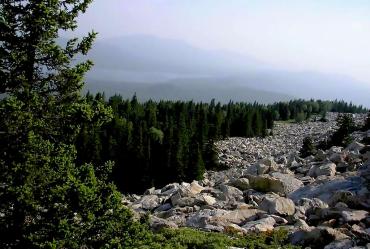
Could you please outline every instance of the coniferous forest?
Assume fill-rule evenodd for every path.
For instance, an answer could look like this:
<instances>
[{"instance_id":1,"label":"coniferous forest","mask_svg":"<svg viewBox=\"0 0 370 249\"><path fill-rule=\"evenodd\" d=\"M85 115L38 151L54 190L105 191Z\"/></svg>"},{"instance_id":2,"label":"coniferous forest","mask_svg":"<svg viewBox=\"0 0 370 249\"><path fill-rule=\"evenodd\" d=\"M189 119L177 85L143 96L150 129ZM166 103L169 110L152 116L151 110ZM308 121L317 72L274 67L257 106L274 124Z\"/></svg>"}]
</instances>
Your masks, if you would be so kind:
<instances>
[{"instance_id":1,"label":"coniferous forest","mask_svg":"<svg viewBox=\"0 0 370 249\"><path fill-rule=\"evenodd\" d=\"M131 193L143 193L144 190L153 186L160 187L173 182L188 182L201 179L205 170L220 170L223 166L218 164L217 153L214 146L215 141L229 137L244 137L267 136L273 125L274 120L287 120L300 118L307 119L314 115L322 114L327 111L348 112L366 112L365 108L340 101L312 101L299 100L278 103L266 106L260 104L236 103L220 104L213 100L209 103L205 103L162 101L158 102L150 101L139 103L135 95L131 100L123 99L118 95L113 96L106 100L103 94L92 95L88 93L85 98L93 105L100 104L113 108L113 119L99 128L88 125L83 127L77 139L76 145L79 163L88 163L93 162L101 164L107 161L115 162L114 181L121 191Z\"/></svg>"},{"instance_id":2,"label":"coniferous forest","mask_svg":"<svg viewBox=\"0 0 370 249\"><path fill-rule=\"evenodd\" d=\"M214 146L214 141L231 136L249 137L258 136L265 136L273 124L272 114L265 106L257 104L231 103L224 105L213 102L209 104L204 103L163 101L157 102L150 101L143 103L139 103L135 96L130 100L124 100L119 96L112 96L106 104L113 109L113 120L99 128L87 126L83 127L77 141L78 159L81 163L88 162L96 162L101 163L111 160L116 163L115 181L122 191L142 193L145 189L154 186L160 186L173 182L190 181L202 178L205 169L219 170L216 152ZM91 103L104 101L100 93L94 97L88 94L87 98Z\"/></svg>"}]
</instances>

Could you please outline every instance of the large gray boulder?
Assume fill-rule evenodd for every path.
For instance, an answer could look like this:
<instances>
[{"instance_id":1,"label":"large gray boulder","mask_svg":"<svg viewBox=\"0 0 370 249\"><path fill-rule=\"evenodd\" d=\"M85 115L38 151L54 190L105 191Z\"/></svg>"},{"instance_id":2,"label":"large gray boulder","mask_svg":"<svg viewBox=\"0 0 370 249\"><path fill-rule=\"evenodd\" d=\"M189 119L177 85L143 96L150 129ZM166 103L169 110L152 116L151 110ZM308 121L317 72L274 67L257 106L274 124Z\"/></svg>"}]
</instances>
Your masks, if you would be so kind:
<instances>
[{"instance_id":1,"label":"large gray boulder","mask_svg":"<svg viewBox=\"0 0 370 249\"><path fill-rule=\"evenodd\" d=\"M160 205L160 200L158 196L156 195L148 195L144 196L139 200L135 203L140 203L143 209L148 210L152 210Z\"/></svg>"},{"instance_id":2,"label":"large gray boulder","mask_svg":"<svg viewBox=\"0 0 370 249\"><path fill-rule=\"evenodd\" d=\"M182 183L179 187L178 191L177 191L181 196L182 197L192 197L204 190L204 187L200 186L197 181L193 181L191 184L187 183Z\"/></svg>"},{"instance_id":3,"label":"large gray boulder","mask_svg":"<svg viewBox=\"0 0 370 249\"><path fill-rule=\"evenodd\" d=\"M359 151L361 151L365 146L365 145L356 141L353 142L345 148L345 150L357 153L359 153Z\"/></svg>"},{"instance_id":4,"label":"large gray boulder","mask_svg":"<svg viewBox=\"0 0 370 249\"><path fill-rule=\"evenodd\" d=\"M245 170L244 173L247 174L256 175L260 175L268 173L270 169L270 166L261 163L257 163L253 165L252 165Z\"/></svg>"},{"instance_id":5,"label":"large gray boulder","mask_svg":"<svg viewBox=\"0 0 370 249\"><path fill-rule=\"evenodd\" d=\"M273 157L269 157L271 158L267 158L261 159L256 163L248 167L247 170L244 171L244 174L259 175L267 174L268 173L277 170L278 166Z\"/></svg>"},{"instance_id":6,"label":"large gray boulder","mask_svg":"<svg viewBox=\"0 0 370 249\"><path fill-rule=\"evenodd\" d=\"M164 187L160 190L160 195L163 196L171 196L179 190L180 186L178 183L173 183L169 184Z\"/></svg>"},{"instance_id":7,"label":"large gray boulder","mask_svg":"<svg viewBox=\"0 0 370 249\"><path fill-rule=\"evenodd\" d=\"M244 201L244 199L243 192L237 188L235 188L235 187L223 184L222 183L219 187L219 188L222 192L224 195L226 200L229 201L235 201L237 202Z\"/></svg>"},{"instance_id":8,"label":"large gray boulder","mask_svg":"<svg viewBox=\"0 0 370 249\"><path fill-rule=\"evenodd\" d=\"M342 216L343 220L347 223L358 222L365 219L369 216L369 213L367 211L363 210L348 210L346 211L342 211Z\"/></svg>"},{"instance_id":9,"label":"large gray boulder","mask_svg":"<svg viewBox=\"0 0 370 249\"><path fill-rule=\"evenodd\" d=\"M183 207L187 207L200 206L207 205L211 206L216 203L216 199L213 197L207 194L198 194L194 196L188 197L189 196L182 197L180 193L175 193L171 198L171 202L173 206Z\"/></svg>"},{"instance_id":10,"label":"large gray boulder","mask_svg":"<svg viewBox=\"0 0 370 249\"><path fill-rule=\"evenodd\" d=\"M329 160L332 162L336 164L343 163L344 163L347 157L347 153L345 153L341 152L343 153L335 153L330 156Z\"/></svg>"},{"instance_id":11,"label":"large gray boulder","mask_svg":"<svg viewBox=\"0 0 370 249\"><path fill-rule=\"evenodd\" d=\"M256 209L254 209L246 205L245 207L240 207L237 209L230 211L231 210L216 209L210 210L212 209L206 209L200 210L190 216L187 220L186 225L192 227L201 228L205 228L209 226L213 226L216 227L221 228L231 225L229 224L234 224L239 225L249 221L254 220L258 217L258 214L262 214L263 211Z\"/></svg>"},{"instance_id":12,"label":"large gray boulder","mask_svg":"<svg viewBox=\"0 0 370 249\"><path fill-rule=\"evenodd\" d=\"M317 198L310 199L306 198L303 198L296 202L296 210L297 214L298 212L304 216L308 216L313 213L317 209L325 209L329 207L329 205L321 200Z\"/></svg>"},{"instance_id":13,"label":"large gray boulder","mask_svg":"<svg viewBox=\"0 0 370 249\"><path fill-rule=\"evenodd\" d=\"M345 239L347 240L334 241L324 247L324 249L355 249L354 244L355 244L354 241L353 241L349 239Z\"/></svg>"},{"instance_id":14,"label":"large gray boulder","mask_svg":"<svg viewBox=\"0 0 370 249\"><path fill-rule=\"evenodd\" d=\"M151 229L155 231L162 230L160 229L166 228L170 228L174 229L178 228L178 225L175 223L171 221L165 219L159 218L155 216L151 216L149 220L150 221L149 224Z\"/></svg>"},{"instance_id":15,"label":"large gray boulder","mask_svg":"<svg viewBox=\"0 0 370 249\"><path fill-rule=\"evenodd\" d=\"M332 163L327 163L320 165L316 165L312 166L308 173L308 175L312 177L325 176L334 176L336 172L336 164Z\"/></svg>"},{"instance_id":16,"label":"large gray boulder","mask_svg":"<svg viewBox=\"0 0 370 249\"><path fill-rule=\"evenodd\" d=\"M264 213L263 211L259 210L247 205L246 205L231 211L229 211L221 215L213 217L212 221L221 221L226 223L241 224L247 221L256 219L258 215Z\"/></svg>"},{"instance_id":17,"label":"large gray boulder","mask_svg":"<svg viewBox=\"0 0 370 249\"><path fill-rule=\"evenodd\" d=\"M249 189L250 187L249 180L246 178L238 178L240 179L235 179L230 182L230 185L239 189L240 190L244 191Z\"/></svg>"},{"instance_id":18,"label":"large gray boulder","mask_svg":"<svg viewBox=\"0 0 370 249\"><path fill-rule=\"evenodd\" d=\"M173 206L178 206L182 207L189 206L201 205L204 204L205 199L198 195L205 189L205 188L199 185L198 181L193 181L191 184L187 183L182 183L182 184L175 187L177 189L174 193L171 187L171 190L170 188L171 194L171 202ZM164 192L168 192L170 190L168 190Z\"/></svg>"},{"instance_id":19,"label":"large gray boulder","mask_svg":"<svg viewBox=\"0 0 370 249\"><path fill-rule=\"evenodd\" d=\"M249 181L250 185L252 189L263 192L270 192L283 193L286 191L285 190L283 182L268 175L255 176L251 175L247 175L245 176Z\"/></svg>"},{"instance_id":20,"label":"large gray boulder","mask_svg":"<svg viewBox=\"0 0 370 249\"><path fill-rule=\"evenodd\" d=\"M267 218L260 219L256 221L247 222L246 224L241 227L248 233L255 233L266 232L274 230L274 226L276 223L275 219L271 217L267 217Z\"/></svg>"},{"instance_id":21,"label":"large gray boulder","mask_svg":"<svg viewBox=\"0 0 370 249\"><path fill-rule=\"evenodd\" d=\"M178 207L188 207L199 206L204 204L204 202L202 199L194 197L180 197L178 196L180 195L176 194L171 197L171 202L173 206Z\"/></svg>"},{"instance_id":22,"label":"large gray boulder","mask_svg":"<svg viewBox=\"0 0 370 249\"><path fill-rule=\"evenodd\" d=\"M276 172L269 174L276 179L280 180L283 184L284 188L284 193L287 194L288 194L304 186L303 182L300 180L294 177L294 175L279 173L281 172Z\"/></svg>"},{"instance_id":23,"label":"large gray boulder","mask_svg":"<svg viewBox=\"0 0 370 249\"><path fill-rule=\"evenodd\" d=\"M348 177L345 179L340 178L320 183L321 184L315 185L316 184L307 185L293 192L287 196L295 202L296 202L303 198L307 198L311 199L316 198L320 199L328 204L335 192L342 190L343 191L349 191L353 193L358 193L364 186L364 179L357 176L352 177Z\"/></svg>"},{"instance_id":24,"label":"large gray boulder","mask_svg":"<svg viewBox=\"0 0 370 249\"><path fill-rule=\"evenodd\" d=\"M273 192L283 194L288 194L296 190L302 186L303 186L303 183L299 180L290 175L276 172L271 174L273 176L267 175L256 176L250 175L246 175L246 178L248 178L250 185L250 187L256 190L263 192Z\"/></svg>"},{"instance_id":25,"label":"large gray boulder","mask_svg":"<svg viewBox=\"0 0 370 249\"><path fill-rule=\"evenodd\" d=\"M322 248L326 245L334 241L339 241L348 240L351 238L344 234L339 231L332 228L326 227L310 227L305 229L297 231L290 235L290 242L295 245L305 246L309 246L312 248Z\"/></svg>"},{"instance_id":26,"label":"large gray boulder","mask_svg":"<svg viewBox=\"0 0 370 249\"><path fill-rule=\"evenodd\" d=\"M260 202L259 208L269 213L269 214L284 215L284 216L293 215L295 212L295 207L294 202L290 199L282 197L273 194L269 194L264 197L264 198L261 203Z\"/></svg>"}]
</instances>

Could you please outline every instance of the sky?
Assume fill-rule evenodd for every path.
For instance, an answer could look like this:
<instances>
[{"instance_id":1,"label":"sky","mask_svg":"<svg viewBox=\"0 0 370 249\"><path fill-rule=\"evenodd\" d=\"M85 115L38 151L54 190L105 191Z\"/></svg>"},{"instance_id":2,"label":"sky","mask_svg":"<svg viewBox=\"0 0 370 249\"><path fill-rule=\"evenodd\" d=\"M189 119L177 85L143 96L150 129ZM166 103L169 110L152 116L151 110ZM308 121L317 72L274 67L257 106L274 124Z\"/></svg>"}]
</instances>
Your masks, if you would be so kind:
<instances>
[{"instance_id":1,"label":"sky","mask_svg":"<svg viewBox=\"0 0 370 249\"><path fill-rule=\"evenodd\" d=\"M129 35L142 34L184 41L199 48L217 50L227 50L252 56L277 68L295 71L314 71L348 75L370 87L370 0L364 0L191 0L95 0L87 12L79 20L79 26L78 33L84 33L93 29L99 33L99 39L104 39Z\"/></svg>"}]
</instances>

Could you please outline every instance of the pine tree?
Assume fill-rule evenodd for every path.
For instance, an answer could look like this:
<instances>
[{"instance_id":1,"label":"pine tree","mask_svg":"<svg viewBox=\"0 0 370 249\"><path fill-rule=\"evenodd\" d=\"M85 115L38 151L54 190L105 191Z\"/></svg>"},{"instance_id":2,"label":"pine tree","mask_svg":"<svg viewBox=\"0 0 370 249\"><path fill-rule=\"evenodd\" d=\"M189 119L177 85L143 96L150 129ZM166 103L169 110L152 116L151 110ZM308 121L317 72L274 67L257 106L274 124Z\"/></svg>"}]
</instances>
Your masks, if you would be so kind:
<instances>
[{"instance_id":1,"label":"pine tree","mask_svg":"<svg viewBox=\"0 0 370 249\"><path fill-rule=\"evenodd\" d=\"M300 156L304 158L310 156L310 155L314 155L316 153L316 149L314 144L313 143L312 139L309 137L305 137L303 141L303 144L300 150Z\"/></svg>"},{"instance_id":2,"label":"pine tree","mask_svg":"<svg viewBox=\"0 0 370 249\"><path fill-rule=\"evenodd\" d=\"M189 162L188 161L189 164L187 168L188 173L187 176L187 181L198 180L199 180L203 179L203 175L205 171L205 167L202 155L202 151L200 146L198 142L197 142L195 138L192 143L192 145L190 149Z\"/></svg>"},{"instance_id":3,"label":"pine tree","mask_svg":"<svg viewBox=\"0 0 370 249\"><path fill-rule=\"evenodd\" d=\"M365 131L370 129L370 112L369 112L365 121L364 128Z\"/></svg>"},{"instance_id":4,"label":"pine tree","mask_svg":"<svg viewBox=\"0 0 370 249\"><path fill-rule=\"evenodd\" d=\"M344 115L339 115L337 119L337 124L338 128L331 137L330 141L330 145L333 146L344 146L348 145L351 141L351 139L350 134L355 130L356 126L353 118L351 114L342 114Z\"/></svg>"},{"instance_id":5,"label":"pine tree","mask_svg":"<svg viewBox=\"0 0 370 249\"><path fill-rule=\"evenodd\" d=\"M211 138L206 144L205 147L204 155L203 156L206 169L211 170L217 170L221 169L221 167L219 163L218 156L214 142Z\"/></svg>"},{"instance_id":6,"label":"pine tree","mask_svg":"<svg viewBox=\"0 0 370 249\"><path fill-rule=\"evenodd\" d=\"M295 118L295 122L300 123L304 121L306 119L305 116L304 112L300 112L296 114Z\"/></svg>"},{"instance_id":7,"label":"pine tree","mask_svg":"<svg viewBox=\"0 0 370 249\"><path fill-rule=\"evenodd\" d=\"M78 54L87 54L97 33L93 32L81 40L75 39L69 40L63 48L57 42L59 30L74 30L77 26L76 20L79 14L85 12L91 0L59 0L17 1L5 0L1 4L3 17L6 25L1 25L0 36L0 94L5 94L5 98L0 103L0 145L0 169L0 181L2 186L0 192L0 248L93 248L112 247L135 248L145 243L147 236L145 228L132 219L132 214L121 205L121 196L116 190L114 185L108 182L108 176L113 164L109 163L96 167L90 164L76 165L76 151L74 145L77 136L84 125L100 126L111 119L111 110L98 100L94 106L80 96L80 92L83 85L83 76L90 68L93 62L88 61L72 65L71 61Z\"/></svg>"}]
</instances>

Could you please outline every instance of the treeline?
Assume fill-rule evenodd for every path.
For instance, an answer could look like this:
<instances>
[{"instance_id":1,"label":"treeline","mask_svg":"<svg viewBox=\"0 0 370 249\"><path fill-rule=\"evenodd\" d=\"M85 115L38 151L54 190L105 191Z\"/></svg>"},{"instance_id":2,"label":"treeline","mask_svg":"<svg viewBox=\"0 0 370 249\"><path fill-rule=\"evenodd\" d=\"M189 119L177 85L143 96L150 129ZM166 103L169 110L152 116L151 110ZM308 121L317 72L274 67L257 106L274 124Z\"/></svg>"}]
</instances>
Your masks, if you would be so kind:
<instances>
[{"instance_id":1,"label":"treeline","mask_svg":"<svg viewBox=\"0 0 370 249\"><path fill-rule=\"evenodd\" d=\"M311 100L293 100L288 102L281 102L270 105L268 107L272 112L275 120L291 120L302 121L309 118L314 114L320 114L324 119L326 112L353 113L364 113L368 110L362 106L358 106L351 103L344 102L343 100L339 101L337 100L333 101Z\"/></svg>"},{"instance_id":2,"label":"treeline","mask_svg":"<svg viewBox=\"0 0 370 249\"><path fill-rule=\"evenodd\" d=\"M139 103L135 95L131 100L124 99L118 95L113 96L106 100L104 94L99 93L94 96L88 93L85 98L93 105L99 103L111 108L113 112L113 120L98 128L87 125L83 126L77 140L76 146L78 151L78 163L92 162L100 164L110 160L115 162L114 181L121 191L141 193L146 189L153 186L159 187L172 182L191 181L195 179L201 179L206 169L211 170L221 169L223 165L218 165L217 155L214 146L214 141L228 137L245 137L266 136L273 125L274 120L284 120L293 119L301 121L310 117L327 111L354 112L361 112L365 111L364 107L359 107L339 101L330 102L326 101L309 101L299 100L278 103L267 106L258 104L236 103L220 104L213 100L209 103L201 103L177 101L162 101L158 102L150 101Z\"/></svg>"},{"instance_id":3,"label":"treeline","mask_svg":"<svg viewBox=\"0 0 370 249\"><path fill-rule=\"evenodd\" d=\"M266 136L273 125L274 120L306 119L313 115L335 110L346 112L363 112L364 108L341 102L309 101L299 100L278 103L267 106L258 104L236 103L231 102L223 105L212 100L211 103L201 103L177 101L162 101L158 102L150 101L139 103L135 95L131 100L123 99L120 95L113 96L106 100L104 94L98 94L94 96L88 93L85 98L93 105L102 104L109 106L113 111L113 120L98 128L85 125L81 130L76 146L78 151L78 163L92 162L98 166L109 160L115 161L114 181L121 191L139 193L152 186L160 187L171 182L189 181L202 179L205 169L219 170L223 165L218 165L216 152L214 146L214 141L228 137L245 137Z\"/></svg>"},{"instance_id":4,"label":"treeline","mask_svg":"<svg viewBox=\"0 0 370 249\"><path fill-rule=\"evenodd\" d=\"M209 104L205 103L162 101L158 102L150 101L140 104L135 96L130 100L125 100L120 96L114 96L105 101L102 93L95 96L88 94L87 99L91 102L103 102L111 107L113 111L113 120L102 127L96 128L85 125L82 129L77 141L78 159L79 163L92 162L100 164L109 160L114 161L116 165L114 174L115 182L123 192L141 192L147 188L153 186L161 186L173 182L189 181L202 178L205 169L219 169L213 141L230 136L250 137L267 135L267 130L273 127L273 119L271 111L264 106L259 104L231 103L222 105L213 101Z\"/></svg>"}]
</instances>

